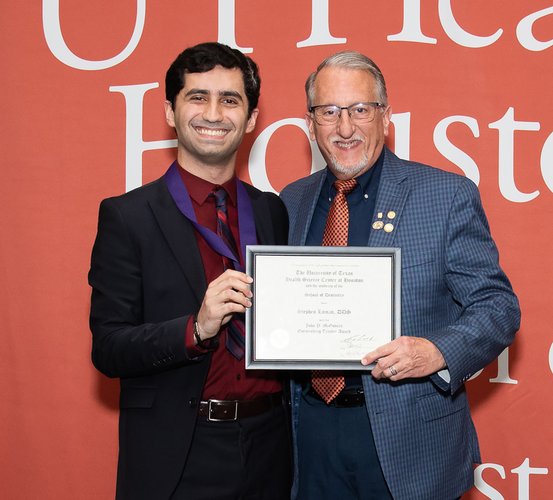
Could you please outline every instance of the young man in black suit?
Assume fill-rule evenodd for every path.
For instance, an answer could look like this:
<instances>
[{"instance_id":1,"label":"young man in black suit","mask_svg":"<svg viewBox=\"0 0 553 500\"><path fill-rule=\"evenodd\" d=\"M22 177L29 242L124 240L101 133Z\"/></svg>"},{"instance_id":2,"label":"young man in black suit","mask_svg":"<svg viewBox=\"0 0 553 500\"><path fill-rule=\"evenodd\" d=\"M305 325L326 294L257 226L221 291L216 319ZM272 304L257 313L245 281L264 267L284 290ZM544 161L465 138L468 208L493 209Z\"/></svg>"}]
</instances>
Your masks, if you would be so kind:
<instances>
[{"instance_id":1,"label":"young man in black suit","mask_svg":"<svg viewBox=\"0 0 553 500\"><path fill-rule=\"evenodd\" d=\"M117 499L281 499L289 496L290 466L286 410L282 402L282 384L272 372L246 372L243 359L243 324L240 317L251 304L250 277L243 272L246 244L287 244L288 219L282 203L275 195L262 192L238 180L235 175L236 152L245 134L255 129L260 82L256 63L239 51L217 43L205 43L184 50L167 70L165 111L168 124L177 131L177 159L162 178L126 194L101 202L98 232L94 246L89 277L92 292L90 324L93 336L92 358L95 366L109 377L120 377L121 386Z\"/></svg>"}]
</instances>

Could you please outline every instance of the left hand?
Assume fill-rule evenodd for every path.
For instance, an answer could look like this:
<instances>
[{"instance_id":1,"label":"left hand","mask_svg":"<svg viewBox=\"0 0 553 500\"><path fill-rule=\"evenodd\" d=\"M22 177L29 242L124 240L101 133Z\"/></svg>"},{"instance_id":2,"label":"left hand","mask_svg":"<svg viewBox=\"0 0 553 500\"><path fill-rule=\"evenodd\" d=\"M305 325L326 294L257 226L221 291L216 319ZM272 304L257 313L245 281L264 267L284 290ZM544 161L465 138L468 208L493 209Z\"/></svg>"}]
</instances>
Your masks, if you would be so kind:
<instances>
[{"instance_id":1,"label":"left hand","mask_svg":"<svg viewBox=\"0 0 553 500\"><path fill-rule=\"evenodd\" d=\"M445 368L446 364L442 354L432 342L424 338L402 336L365 355L360 362L365 366L376 361L376 365L372 371L372 376L377 379L385 378L394 381L410 378L421 378L432 374Z\"/></svg>"}]
</instances>

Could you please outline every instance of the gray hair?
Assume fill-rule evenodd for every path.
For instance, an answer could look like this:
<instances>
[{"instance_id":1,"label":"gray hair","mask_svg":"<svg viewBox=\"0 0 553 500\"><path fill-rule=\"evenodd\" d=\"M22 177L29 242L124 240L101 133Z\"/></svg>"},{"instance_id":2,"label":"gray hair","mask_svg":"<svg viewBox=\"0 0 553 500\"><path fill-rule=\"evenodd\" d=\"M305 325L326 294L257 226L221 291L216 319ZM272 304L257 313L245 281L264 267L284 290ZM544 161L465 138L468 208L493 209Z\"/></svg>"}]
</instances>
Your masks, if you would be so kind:
<instances>
[{"instance_id":1,"label":"gray hair","mask_svg":"<svg viewBox=\"0 0 553 500\"><path fill-rule=\"evenodd\" d=\"M305 87L308 109L313 105L315 87L315 80L321 70L327 67L337 67L354 70L360 70L368 72L375 78L377 95L378 100L387 107L387 91L384 76L376 63L366 56L356 51L343 51L332 55L326 58L308 78L306 82Z\"/></svg>"}]
</instances>

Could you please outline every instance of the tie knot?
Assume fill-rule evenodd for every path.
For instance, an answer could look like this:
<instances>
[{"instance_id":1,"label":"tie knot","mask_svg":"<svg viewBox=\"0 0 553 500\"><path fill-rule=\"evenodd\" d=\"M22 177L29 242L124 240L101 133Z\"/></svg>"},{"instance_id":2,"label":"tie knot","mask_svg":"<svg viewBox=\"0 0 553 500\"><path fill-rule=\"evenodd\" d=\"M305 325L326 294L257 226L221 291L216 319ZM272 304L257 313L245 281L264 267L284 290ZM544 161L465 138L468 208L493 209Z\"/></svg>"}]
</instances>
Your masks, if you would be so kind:
<instances>
[{"instance_id":1,"label":"tie knot","mask_svg":"<svg viewBox=\"0 0 553 500\"><path fill-rule=\"evenodd\" d=\"M346 195L348 194L356 187L357 183L356 179L350 179L346 180L337 180L334 182L334 186L337 192Z\"/></svg>"},{"instance_id":2,"label":"tie knot","mask_svg":"<svg viewBox=\"0 0 553 500\"><path fill-rule=\"evenodd\" d=\"M226 202L227 194L225 189L219 186L214 188L211 194L214 196L216 203L216 207L226 206Z\"/></svg>"}]
</instances>

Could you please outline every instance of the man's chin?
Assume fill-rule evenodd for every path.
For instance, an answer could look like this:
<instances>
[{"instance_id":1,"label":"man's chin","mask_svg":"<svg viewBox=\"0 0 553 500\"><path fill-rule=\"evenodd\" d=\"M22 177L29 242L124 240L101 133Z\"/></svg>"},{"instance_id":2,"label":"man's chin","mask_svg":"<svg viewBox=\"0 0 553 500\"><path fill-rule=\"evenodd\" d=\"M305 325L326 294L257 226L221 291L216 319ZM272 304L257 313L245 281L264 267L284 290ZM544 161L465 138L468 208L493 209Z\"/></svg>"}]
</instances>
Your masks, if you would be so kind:
<instances>
[{"instance_id":1,"label":"man's chin","mask_svg":"<svg viewBox=\"0 0 553 500\"><path fill-rule=\"evenodd\" d=\"M203 150L198 156L201 160L201 161L207 165L211 165L215 166L228 163L233 156L234 153L227 150L222 151L220 150Z\"/></svg>"},{"instance_id":2,"label":"man's chin","mask_svg":"<svg viewBox=\"0 0 553 500\"><path fill-rule=\"evenodd\" d=\"M336 159L333 159L330 165L331 169L336 176L342 178L348 179L353 178L357 176L366 171L369 163L365 160L352 164L346 164L338 162Z\"/></svg>"}]
</instances>

